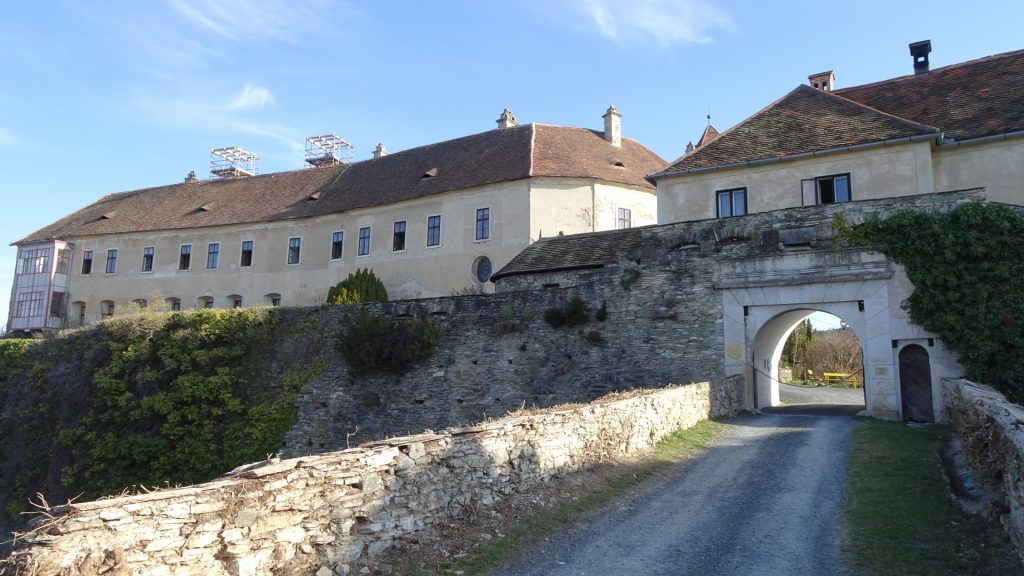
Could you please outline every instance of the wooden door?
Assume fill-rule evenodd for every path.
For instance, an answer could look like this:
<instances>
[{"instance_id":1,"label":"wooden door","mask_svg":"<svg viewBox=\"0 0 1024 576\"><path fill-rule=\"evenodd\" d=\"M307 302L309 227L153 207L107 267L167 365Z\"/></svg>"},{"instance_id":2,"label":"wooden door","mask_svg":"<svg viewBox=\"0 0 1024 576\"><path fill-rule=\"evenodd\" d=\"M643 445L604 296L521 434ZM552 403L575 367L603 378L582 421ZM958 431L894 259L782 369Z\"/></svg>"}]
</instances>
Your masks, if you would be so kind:
<instances>
[{"instance_id":1,"label":"wooden door","mask_svg":"<svg viewBox=\"0 0 1024 576\"><path fill-rule=\"evenodd\" d=\"M929 356L927 350L921 346L915 344L904 347L899 353L899 368L902 412L904 420L919 422L934 422L934 417Z\"/></svg>"}]
</instances>

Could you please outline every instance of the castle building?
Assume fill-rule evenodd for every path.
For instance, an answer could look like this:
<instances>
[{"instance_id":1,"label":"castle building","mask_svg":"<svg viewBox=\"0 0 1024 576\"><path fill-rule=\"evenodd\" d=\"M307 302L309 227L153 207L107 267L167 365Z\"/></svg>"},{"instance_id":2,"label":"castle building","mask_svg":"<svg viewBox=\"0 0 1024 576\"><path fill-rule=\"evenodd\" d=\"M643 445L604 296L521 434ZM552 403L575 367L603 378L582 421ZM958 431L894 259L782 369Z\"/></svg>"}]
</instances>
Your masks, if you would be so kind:
<instances>
[{"instance_id":1,"label":"castle building","mask_svg":"<svg viewBox=\"0 0 1024 576\"><path fill-rule=\"evenodd\" d=\"M443 296L459 290L489 291L490 276L538 237L639 226L656 223L656 188L643 177L666 168L667 163L640 143L621 137L620 113L612 106L604 116L604 131L530 123L519 125L507 109L498 120L498 129L390 154L379 145L372 159L346 163L329 154L309 158L310 169L258 175L244 162L256 157L240 149L218 149L212 172L220 177L200 181L191 175L182 183L111 194L19 240L8 332L35 332L85 324L114 313L120 306L162 304L171 309L265 305L309 305L323 302L330 287L358 268L370 268L383 280L392 299ZM338 137L310 139L328 151Z\"/></svg>"},{"instance_id":2,"label":"castle building","mask_svg":"<svg viewBox=\"0 0 1024 576\"><path fill-rule=\"evenodd\" d=\"M658 219L660 223L731 217L778 209L979 188L984 188L988 201L1024 205L1024 101L1024 50L1005 53L931 70L929 64L930 40L910 44L915 74L858 86L836 89L833 71L810 75L808 85L802 85L709 142L693 148L666 169L648 177L658 185Z\"/></svg>"}]
</instances>

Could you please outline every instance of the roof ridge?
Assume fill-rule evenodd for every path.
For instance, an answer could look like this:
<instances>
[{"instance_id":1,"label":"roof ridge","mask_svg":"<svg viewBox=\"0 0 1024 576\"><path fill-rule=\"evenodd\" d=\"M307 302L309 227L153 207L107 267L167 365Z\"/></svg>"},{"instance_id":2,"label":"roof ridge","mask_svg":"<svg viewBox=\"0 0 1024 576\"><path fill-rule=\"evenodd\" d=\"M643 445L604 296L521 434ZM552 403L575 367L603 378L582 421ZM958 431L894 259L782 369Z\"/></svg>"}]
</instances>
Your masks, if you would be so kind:
<instances>
[{"instance_id":1,"label":"roof ridge","mask_svg":"<svg viewBox=\"0 0 1024 576\"><path fill-rule=\"evenodd\" d=\"M922 74L907 74L873 82L840 88L834 90L835 93L839 93L863 89L885 84L913 80L911 79L926 77L936 73L949 71L963 67L976 65L982 62L1017 56L1024 55L1024 49L1019 49L985 56L962 62L955 63L932 69Z\"/></svg>"},{"instance_id":2,"label":"roof ridge","mask_svg":"<svg viewBox=\"0 0 1024 576\"><path fill-rule=\"evenodd\" d=\"M836 98L862 109L912 125L916 127L928 129L940 133L943 131L939 128L934 126L924 124L881 110L834 93L831 91L824 91L800 84L800 88L806 88L817 93L830 97Z\"/></svg>"},{"instance_id":3,"label":"roof ridge","mask_svg":"<svg viewBox=\"0 0 1024 576\"><path fill-rule=\"evenodd\" d=\"M529 125L531 130L529 162L528 172L527 173L528 177L532 177L534 174L534 169L536 145L536 123L531 122Z\"/></svg>"}]
</instances>

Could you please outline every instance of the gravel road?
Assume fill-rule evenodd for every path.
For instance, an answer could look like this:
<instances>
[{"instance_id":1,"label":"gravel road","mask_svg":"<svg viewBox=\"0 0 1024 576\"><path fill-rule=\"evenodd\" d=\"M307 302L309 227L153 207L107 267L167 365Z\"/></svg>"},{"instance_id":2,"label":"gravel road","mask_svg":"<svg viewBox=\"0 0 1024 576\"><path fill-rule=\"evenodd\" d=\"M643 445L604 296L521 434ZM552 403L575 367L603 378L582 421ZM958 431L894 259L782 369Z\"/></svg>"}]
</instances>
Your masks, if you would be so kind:
<instances>
[{"instance_id":1,"label":"gravel road","mask_svg":"<svg viewBox=\"0 0 1024 576\"><path fill-rule=\"evenodd\" d=\"M597 519L521 556L495 575L674 575L826 575L842 573L837 558L838 527L836 519L842 497L852 418L841 416L817 416L782 414L767 414L730 419L731 427L705 453L675 470L668 478L620 502Z\"/></svg>"}]
</instances>

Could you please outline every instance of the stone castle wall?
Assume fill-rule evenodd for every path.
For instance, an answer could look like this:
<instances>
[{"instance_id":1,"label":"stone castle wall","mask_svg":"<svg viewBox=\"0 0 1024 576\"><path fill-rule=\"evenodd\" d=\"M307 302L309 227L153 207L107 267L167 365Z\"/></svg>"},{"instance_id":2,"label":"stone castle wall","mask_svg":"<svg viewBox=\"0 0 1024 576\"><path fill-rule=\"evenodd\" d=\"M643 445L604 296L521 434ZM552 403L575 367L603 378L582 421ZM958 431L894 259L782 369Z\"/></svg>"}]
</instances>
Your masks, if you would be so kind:
<instances>
[{"instance_id":1,"label":"stone castle wall","mask_svg":"<svg viewBox=\"0 0 1024 576\"><path fill-rule=\"evenodd\" d=\"M394 438L339 452L262 463L238 469L233 476L190 487L65 506L50 511L56 518L37 525L37 531L24 538L19 560L23 568L33 567L40 574L177 575L348 574L356 561L388 547L392 542L470 507L486 507L510 493L558 475L645 448L678 429L689 427L712 414L713 398L738 398L739 379L712 383L706 382L640 393L632 397L501 419L441 433Z\"/></svg>"},{"instance_id":2,"label":"stone castle wall","mask_svg":"<svg viewBox=\"0 0 1024 576\"><path fill-rule=\"evenodd\" d=\"M997 515L1024 561L1024 408L1007 400L1005 396L991 388L960 379L949 379L944 381L945 404L949 412L949 419L961 440L968 466L991 503L989 512Z\"/></svg>"}]
</instances>

